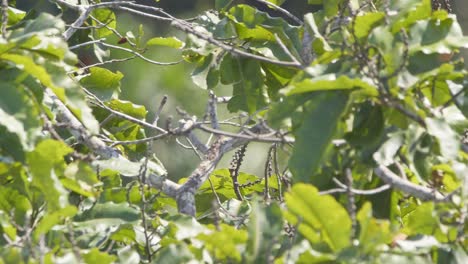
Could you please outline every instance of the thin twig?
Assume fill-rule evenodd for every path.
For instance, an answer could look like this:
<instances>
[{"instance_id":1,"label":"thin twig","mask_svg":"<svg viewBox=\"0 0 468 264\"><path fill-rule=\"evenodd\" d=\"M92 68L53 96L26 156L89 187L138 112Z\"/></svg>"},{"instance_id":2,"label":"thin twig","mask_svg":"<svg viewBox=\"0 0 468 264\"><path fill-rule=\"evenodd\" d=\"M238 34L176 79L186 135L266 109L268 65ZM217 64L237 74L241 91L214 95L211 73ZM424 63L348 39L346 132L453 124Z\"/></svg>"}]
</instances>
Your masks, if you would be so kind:
<instances>
[{"instance_id":1,"label":"thin twig","mask_svg":"<svg viewBox=\"0 0 468 264\"><path fill-rule=\"evenodd\" d=\"M286 17L293 21L299 25L302 25L303 23L299 18L295 16L291 13L283 8L270 2L263 0L256 0L254 1L259 2L275 9L281 13Z\"/></svg>"},{"instance_id":2,"label":"thin twig","mask_svg":"<svg viewBox=\"0 0 468 264\"><path fill-rule=\"evenodd\" d=\"M168 132L167 131L159 127L141 120L128 115L115 110L111 108L106 105L95 95L87 90L87 89L83 88L86 94L90 96L96 102L97 106L98 106L110 112L116 116L120 117L129 121L137 124L142 126L146 128L148 128L164 133Z\"/></svg>"},{"instance_id":3,"label":"thin twig","mask_svg":"<svg viewBox=\"0 0 468 264\"><path fill-rule=\"evenodd\" d=\"M286 46L279 36L275 33L274 35L277 42L280 46L281 48L292 61L298 64L301 64L291 52Z\"/></svg>"},{"instance_id":4,"label":"thin twig","mask_svg":"<svg viewBox=\"0 0 468 264\"><path fill-rule=\"evenodd\" d=\"M350 190L353 194L362 195L374 195L385 191L390 189L392 185L388 184L386 184L381 186L374 189L368 190L363 190L352 188ZM341 188L334 189L330 189L335 193L337 192L339 193L343 193L347 191L348 186L341 182L337 179L333 177L333 181Z\"/></svg>"},{"instance_id":5,"label":"thin twig","mask_svg":"<svg viewBox=\"0 0 468 264\"><path fill-rule=\"evenodd\" d=\"M347 203L347 207L348 213L350 217L352 225L351 226L351 233L350 237L351 241L355 239L356 237L357 228L356 211L356 207L354 194L352 191L353 179L352 172L350 168L346 168L345 171L346 188L347 192L346 192L348 200Z\"/></svg>"},{"instance_id":6,"label":"thin twig","mask_svg":"<svg viewBox=\"0 0 468 264\"><path fill-rule=\"evenodd\" d=\"M157 126L162 110L166 104L168 99L168 96L166 95L164 95L163 98L162 98L156 113L155 114L154 120L152 124L155 126Z\"/></svg>"},{"instance_id":7,"label":"thin twig","mask_svg":"<svg viewBox=\"0 0 468 264\"><path fill-rule=\"evenodd\" d=\"M93 40L77 44L78 45L71 46L70 45L69 50L73 50L81 47L94 44L99 43L101 43L106 39L102 38L101 39Z\"/></svg>"},{"instance_id":8,"label":"thin twig","mask_svg":"<svg viewBox=\"0 0 468 264\"><path fill-rule=\"evenodd\" d=\"M8 0L2 0L1 5L1 13L2 17L1 26L1 30L0 28L2 38L6 39L7 35L6 29L8 24Z\"/></svg>"},{"instance_id":9,"label":"thin twig","mask_svg":"<svg viewBox=\"0 0 468 264\"><path fill-rule=\"evenodd\" d=\"M77 69L69 72L68 73L78 72L79 71L83 71L93 67L96 67L105 65L113 63L116 63L128 61L136 58L136 56L132 56L130 57L118 59L112 59L101 62L84 66Z\"/></svg>"},{"instance_id":10,"label":"thin twig","mask_svg":"<svg viewBox=\"0 0 468 264\"><path fill-rule=\"evenodd\" d=\"M103 42L102 42L99 44L106 47L115 49L125 51L132 54L149 63L162 66L174 65L178 64L184 60L181 60L173 62L160 62L153 60L150 59L142 55L138 52L134 51L130 49L114 45Z\"/></svg>"},{"instance_id":11,"label":"thin twig","mask_svg":"<svg viewBox=\"0 0 468 264\"><path fill-rule=\"evenodd\" d=\"M294 139L293 139L289 137L271 137L276 133L270 133L265 135L259 134L252 136L247 135L243 134L238 134L220 130L211 128L203 125L199 125L198 128L207 132L208 132L212 133L216 135L220 135L235 138L239 138L246 139L252 141L262 142L277 143L294 143Z\"/></svg>"}]
</instances>

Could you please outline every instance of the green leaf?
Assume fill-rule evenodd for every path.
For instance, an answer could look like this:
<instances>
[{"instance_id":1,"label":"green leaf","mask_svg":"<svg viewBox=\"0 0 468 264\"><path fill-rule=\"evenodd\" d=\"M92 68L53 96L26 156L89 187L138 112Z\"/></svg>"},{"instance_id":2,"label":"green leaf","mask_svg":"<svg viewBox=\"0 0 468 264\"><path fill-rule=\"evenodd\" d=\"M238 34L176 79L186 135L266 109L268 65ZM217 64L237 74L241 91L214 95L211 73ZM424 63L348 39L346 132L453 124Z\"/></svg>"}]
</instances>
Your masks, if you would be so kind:
<instances>
[{"instance_id":1,"label":"green leaf","mask_svg":"<svg viewBox=\"0 0 468 264\"><path fill-rule=\"evenodd\" d=\"M233 90L233 95L229 102L227 107L230 112L245 111L249 113L253 113L266 105L266 100L264 90L264 83L263 74L261 70L260 63L254 60L236 57L229 66L221 65L221 82L226 81L234 81ZM226 74L230 69L231 73ZM231 65L231 69L227 68Z\"/></svg>"},{"instance_id":2,"label":"green leaf","mask_svg":"<svg viewBox=\"0 0 468 264\"><path fill-rule=\"evenodd\" d=\"M410 54L421 51L425 54L438 53L442 54L446 53L450 54L455 48L459 48L468 47L468 37L464 37L461 27L453 16L449 16L444 19L435 19L420 21L418 21L412 26L410 31L411 37L409 44L409 50Z\"/></svg>"},{"instance_id":3,"label":"green leaf","mask_svg":"<svg viewBox=\"0 0 468 264\"><path fill-rule=\"evenodd\" d=\"M336 128L347 105L348 97L348 93L332 92L318 95L312 99L305 105L304 120L300 128L295 132L296 140L291 158L290 157L289 165L295 180L303 182L311 182L315 185L320 187L327 183L329 179L325 179L322 177L311 179L311 176L317 171L335 133Z\"/></svg>"},{"instance_id":4,"label":"green leaf","mask_svg":"<svg viewBox=\"0 0 468 264\"><path fill-rule=\"evenodd\" d=\"M170 37L166 38L162 37L154 37L156 38L152 38L146 42L146 45L149 46L163 46L179 49L183 48L185 45L185 43L175 37Z\"/></svg>"},{"instance_id":5,"label":"green leaf","mask_svg":"<svg viewBox=\"0 0 468 264\"><path fill-rule=\"evenodd\" d=\"M408 28L417 21L427 18L431 15L432 11L431 0L410 0L408 1L392 1L390 8L395 11L395 16L393 16L391 20L392 30L390 30L394 33L399 32L403 27Z\"/></svg>"},{"instance_id":6,"label":"green leaf","mask_svg":"<svg viewBox=\"0 0 468 264\"><path fill-rule=\"evenodd\" d=\"M373 218L372 211L372 205L368 202L366 202L359 211L356 218L359 222L359 245L363 248L364 252L371 252L376 248L384 244L388 244L392 238L392 234L390 230L390 222L385 220L378 220Z\"/></svg>"},{"instance_id":7,"label":"green leaf","mask_svg":"<svg viewBox=\"0 0 468 264\"><path fill-rule=\"evenodd\" d=\"M32 185L38 188L45 196L45 198L48 203L47 210L54 211L63 208L68 205L67 196L67 192L59 181L57 173L63 173L64 161L64 155L71 153L73 150L62 142L53 140L45 140L40 142L33 151L27 154L27 163L29 166L32 176Z\"/></svg>"},{"instance_id":8,"label":"green leaf","mask_svg":"<svg viewBox=\"0 0 468 264\"><path fill-rule=\"evenodd\" d=\"M404 134L400 132L396 132L396 133L390 135L389 139L383 144L381 146L373 155L374 160L379 164L386 166L390 165L394 163L395 157L398 151L402 146L404 142Z\"/></svg>"},{"instance_id":9,"label":"green leaf","mask_svg":"<svg viewBox=\"0 0 468 264\"><path fill-rule=\"evenodd\" d=\"M139 119L144 120L146 116L147 112L145 106L136 104L130 101L122 100L118 99L114 99L110 101L105 104L114 110L121 112L136 118Z\"/></svg>"},{"instance_id":10,"label":"green leaf","mask_svg":"<svg viewBox=\"0 0 468 264\"><path fill-rule=\"evenodd\" d=\"M460 141L457 135L447 123L442 119L430 118L426 118L425 121L427 128L428 133L438 139L439 144L440 152L443 157L450 160L455 159L458 155L460 145Z\"/></svg>"},{"instance_id":11,"label":"green leaf","mask_svg":"<svg viewBox=\"0 0 468 264\"><path fill-rule=\"evenodd\" d=\"M0 54L0 60L6 60L11 62L19 69L31 75L40 81L44 85L53 88L58 88L53 84L51 76L48 73L45 68L35 63L33 59L27 56L9 53Z\"/></svg>"},{"instance_id":12,"label":"green leaf","mask_svg":"<svg viewBox=\"0 0 468 264\"><path fill-rule=\"evenodd\" d=\"M109 254L105 252L101 252L98 248L93 248L88 252L89 253L83 254L83 259L86 263L90 263L109 264L114 263L117 259L117 257L113 255L109 255Z\"/></svg>"},{"instance_id":13,"label":"green leaf","mask_svg":"<svg viewBox=\"0 0 468 264\"><path fill-rule=\"evenodd\" d=\"M80 84L91 91L94 94L104 101L108 101L117 94L120 90L120 82L123 77L122 73L118 71L115 73L107 69L98 67L93 67L89 69L89 74L85 77L80 80Z\"/></svg>"},{"instance_id":14,"label":"green leaf","mask_svg":"<svg viewBox=\"0 0 468 264\"><path fill-rule=\"evenodd\" d=\"M188 263L194 260L196 258L186 244L181 244L173 245L175 244L171 244L161 248L161 250L157 251L157 253L153 259L155 264L156 263Z\"/></svg>"},{"instance_id":15,"label":"green leaf","mask_svg":"<svg viewBox=\"0 0 468 264\"><path fill-rule=\"evenodd\" d=\"M41 12L36 18L32 19L27 19L28 15L26 18L25 27L20 30L16 30L12 32L11 36L10 36L13 41L19 41L22 39L28 39L35 34L39 34L45 37L48 36L56 36L61 34L65 29L65 24L62 20L57 18L50 14L45 12Z\"/></svg>"},{"instance_id":16,"label":"green leaf","mask_svg":"<svg viewBox=\"0 0 468 264\"><path fill-rule=\"evenodd\" d=\"M105 160L98 160L93 163L103 169L108 169L119 172L121 174L128 177L135 177L140 175L142 167L144 163L143 159L141 162L132 162L125 158L120 156L120 157L113 158ZM165 168L161 166L163 165L152 161L148 161L147 167L150 172L155 173L159 176L167 175Z\"/></svg>"},{"instance_id":17,"label":"green leaf","mask_svg":"<svg viewBox=\"0 0 468 264\"><path fill-rule=\"evenodd\" d=\"M78 210L75 206L68 206L54 212L46 214L39 222L33 233L33 236L35 240L39 240L40 236L45 234L55 226L59 224L60 224L67 219L67 218L72 217L76 214Z\"/></svg>"},{"instance_id":18,"label":"green leaf","mask_svg":"<svg viewBox=\"0 0 468 264\"><path fill-rule=\"evenodd\" d=\"M215 9L219 10L223 10L227 8L232 2L232 0L215 0Z\"/></svg>"},{"instance_id":19,"label":"green leaf","mask_svg":"<svg viewBox=\"0 0 468 264\"><path fill-rule=\"evenodd\" d=\"M240 263L241 259L241 253L236 248L241 245L247 242L247 232L242 229L236 229L235 227L224 224L219 225L219 230L213 230L208 233L203 233L197 236L200 241L204 242L204 245L209 252L214 256L221 260L226 260L231 259ZM212 225L207 225L210 227L214 229Z\"/></svg>"},{"instance_id":20,"label":"green leaf","mask_svg":"<svg viewBox=\"0 0 468 264\"><path fill-rule=\"evenodd\" d=\"M246 254L247 263L264 263L268 262L268 254L274 245L274 241L278 241L283 227L282 222L281 211L278 205L274 204L268 207L263 206L257 197L257 199L253 201L252 208L247 228L248 232L248 237Z\"/></svg>"},{"instance_id":21,"label":"green leaf","mask_svg":"<svg viewBox=\"0 0 468 264\"><path fill-rule=\"evenodd\" d=\"M293 83L290 87L285 90L285 93L288 95L304 93L316 91L344 90L357 90L362 89L362 92L369 96L377 96L378 94L376 87L360 79L356 78L351 78L347 76L343 75L331 74L326 74L315 78L302 80L302 81Z\"/></svg>"},{"instance_id":22,"label":"green leaf","mask_svg":"<svg viewBox=\"0 0 468 264\"><path fill-rule=\"evenodd\" d=\"M117 20L115 15L114 12L108 9L100 8L92 10L92 14L95 18L101 22L101 23L96 22L98 21L92 20L92 25L97 28L95 29L96 35L96 39L98 39L106 37L113 34L112 30L110 29L116 29L117 24ZM107 25L104 27L101 25L103 24Z\"/></svg>"},{"instance_id":23,"label":"green leaf","mask_svg":"<svg viewBox=\"0 0 468 264\"><path fill-rule=\"evenodd\" d=\"M345 135L345 139L352 145L356 147L371 146L377 143L381 138L383 134L385 126L385 122L382 107L367 101L360 105L356 106L357 110L354 116L352 131L351 131Z\"/></svg>"},{"instance_id":24,"label":"green leaf","mask_svg":"<svg viewBox=\"0 0 468 264\"><path fill-rule=\"evenodd\" d=\"M403 218L404 228L409 232L413 234L421 234L432 235L435 231L438 226L437 216L434 207L434 203L430 202L427 202L420 205L413 211L408 214Z\"/></svg>"},{"instance_id":25,"label":"green leaf","mask_svg":"<svg viewBox=\"0 0 468 264\"><path fill-rule=\"evenodd\" d=\"M300 52L302 49L302 43L300 37L299 28L291 25L281 18L275 17L271 17L268 13L259 11L251 6L241 4L232 7L227 15L234 23L237 33L238 38L251 42L255 40L262 41L260 45L267 46L270 44L277 44L275 34L280 38L283 43L294 56L299 57ZM268 41L268 43L264 43L264 41Z\"/></svg>"},{"instance_id":26,"label":"green leaf","mask_svg":"<svg viewBox=\"0 0 468 264\"><path fill-rule=\"evenodd\" d=\"M209 56L203 58L197 63L197 67L194 70L191 75L192 81L198 86L203 89L211 88L209 87L209 83L208 77L211 70L212 70L214 66L215 68L213 55L207 55ZM211 82L210 85L212 84Z\"/></svg>"},{"instance_id":27,"label":"green leaf","mask_svg":"<svg viewBox=\"0 0 468 264\"><path fill-rule=\"evenodd\" d=\"M10 6L8 8L8 25L12 25L16 24L22 20L25 16L26 14L27 13L23 11Z\"/></svg>"},{"instance_id":28,"label":"green leaf","mask_svg":"<svg viewBox=\"0 0 468 264\"><path fill-rule=\"evenodd\" d=\"M270 125L275 128L279 128L283 120L292 116L292 115L299 107L303 105L309 100L316 96L314 93L308 93L304 94L298 94L285 97L284 99L278 102L273 103L270 108L268 112L268 120Z\"/></svg>"},{"instance_id":29,"label":"green leaf","mask_svg":"<svg viewBox=\"0 0 468 264\"><path fill-rule=\"evenodd\" d=\"M221 83L227 85L227 84L231 84L238 81L240 78L240 71L238 62L237 62L235 57L234 57L229 54L228 54L223 57L223 59L220 65L220 79Z\"/></svg>"},{"instance_id":30,"label":"green leaf","mask_svg":"<svg viewBox=\"0 0 468 264\"><path fill-rule=\"evenodd\" d=\"M355 35L358 39L362 39L367 38L372 29L384 21L385 15L383 12L368 12L370 13L365 13L362 15L358 15L355 20L354 23Z\"/></svg>"},{"instance_id":31,"label":"green leaf","mask_svg":"<svg viewBox=\"0 0 468 264\"><path fill-rule=\"evenodd\" d=\"M14 117L5 112L0 107L0 130L2 137L0 140L0 150L6 154L9 154L17 160L22 161L24 157L23 156L23 152L29 148L27 140L27 134L22 123Z\"/></svg>"},{"instance_id":32,"label":"green leaf","mask_svg":"<svg viewBox=\"0 0 468 264\"><path fill-rule=\"evenodd\" d=\"M109 223L113 223L110 221L114 220L121 223L134 222L139 220L141 216L139 210L129 206L128 204L124 203L117 204L113 203L100 203L95 205L90 209L82 212L75 216L74 220L79 222L97 220L107 221L107 219Z\"/></svg>"},{"instance_id":33,"label":"green leaf","mask_svg":"<svg viewBox=\"0 0 468 264\"><path fill-rule=\"evenodd\" d=\"M313 244L319 243L323 241L327 244L332 252L338 252L342 249L350 245L351 221L345 209L330 195L320 195L315 187L305 184L300 183L293 186L291 191L285 194L287 209L284 213L286 218L292 225L299 224L298 228L299 232Z\"/></svg>"}]
</instances>

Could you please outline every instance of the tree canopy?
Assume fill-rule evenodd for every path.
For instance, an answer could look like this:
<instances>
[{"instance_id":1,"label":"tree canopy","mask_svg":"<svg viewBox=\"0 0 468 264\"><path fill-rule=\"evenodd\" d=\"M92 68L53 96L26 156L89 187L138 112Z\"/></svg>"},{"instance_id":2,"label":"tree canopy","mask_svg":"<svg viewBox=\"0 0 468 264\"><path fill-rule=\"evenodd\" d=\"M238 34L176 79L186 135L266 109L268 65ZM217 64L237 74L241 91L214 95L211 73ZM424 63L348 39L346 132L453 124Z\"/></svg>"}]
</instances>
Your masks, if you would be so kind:
<instances>
[{"instance_id":1,"label":"tree canopy","mask_svg":"<svg viewBox=\"0 0 468 264\"><path fill-rule=\"evenodd\" d=\"M2 0L0 42L0 263L468 263L468 231L468 74L458 51L468 47L468 41L446 1L412 0L307 0L318 9L299 18L280 6L286 1L256 0L263 8L238 1L216 0L212 10L202 11L194 18L179 18L157 5L159 1L149 4L127 1L49 0L59 9L59 16L33 9L26 12L17 8L16 1ZM133 60L144 60L149 68L185 64L193 69L190 75L193 85L205 90L206 98L200 102L207 110L198 117L180 105L176 117L165 117L167 97L161 97L155 112L151 112L143 105L122 97L122 91L133 88L120 85L124 74L110 66ZM176 179L160 160L161 150L153 145L162 140L199 158L198 167L181 179ZM161 35L147 37L143 26L135 25L135 31L122 32L118 16L133 14L166 24L171 29ZM175 50L172 60L160 61L146 55L151 49ZM263 173L251 174L241 168L246 159L263 163ZM264 146L251 157L246 152L253 143ZM220 166L220 160L228 155L232 160L230 166ZM229 112L229 118L221 118L220 112ZM171 163L180 158L173 154ZM221 95L228 88L230 95Z\"/></svg>"}]
</instances>

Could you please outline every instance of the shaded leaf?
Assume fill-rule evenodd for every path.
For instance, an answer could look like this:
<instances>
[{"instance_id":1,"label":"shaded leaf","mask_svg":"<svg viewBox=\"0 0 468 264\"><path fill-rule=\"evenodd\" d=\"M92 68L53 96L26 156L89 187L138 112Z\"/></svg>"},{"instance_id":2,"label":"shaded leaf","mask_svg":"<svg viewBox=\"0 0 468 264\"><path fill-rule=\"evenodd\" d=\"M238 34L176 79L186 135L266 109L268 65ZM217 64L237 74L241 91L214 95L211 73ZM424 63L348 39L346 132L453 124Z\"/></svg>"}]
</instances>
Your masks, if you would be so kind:
<instances>
[{"instance_id":1,"label":"shaded leaf","mask_svg":"<svg viewBox=\"0 0 468 264\"><path fill-rule=\"evenodd\" d=\"M305 107L304 120L300 128L295 132L296 140L291 158L290 157L289 165L295 179L302 182L311 182L318 186L322 186L330 179L325 179L317 177L313 179L310 178L318 169L330 143L335 133L335 130L347 105L348 99L348 94L335 92L319 95L309 101Z\"/></svg>"}]
</instances>

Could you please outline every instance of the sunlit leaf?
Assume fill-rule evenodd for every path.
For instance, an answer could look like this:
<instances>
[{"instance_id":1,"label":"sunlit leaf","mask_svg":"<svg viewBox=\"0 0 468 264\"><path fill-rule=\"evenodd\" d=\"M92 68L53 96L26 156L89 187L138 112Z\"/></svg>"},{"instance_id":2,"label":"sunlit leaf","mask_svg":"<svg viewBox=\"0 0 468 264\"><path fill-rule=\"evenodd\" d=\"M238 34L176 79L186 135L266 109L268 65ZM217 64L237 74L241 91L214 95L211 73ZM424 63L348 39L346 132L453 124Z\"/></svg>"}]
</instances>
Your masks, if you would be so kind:
<instances>
[{"instance_id":1,"label":"sunlit leaf","mask_svg":"<svg viewBox=\"0 0 468 264\"><path fill-rule=\"evenodd\" d=\"M316 188L310 185L302 184L295 184L290 193L286 193L286 198L287 211L285 211L285 218L293 224L299 224L298 229L301 234L309 240L312 244L319 243L319 238L326 242L332 252L337 252L346 247L350 244L351 225L351 221L345 209L331 196L325 195L321 197Z\"/></svg>"},{"instance_id":2,"label":"sunlit leaf","mask_svg":"<svg viewBox=\"0 0 468 264\"><path fill-rule=\"evenodd\" d=\"M147 46L163 46L179 49L183 48L185 44L181 41L175 37L170 37L166 38L162 37L156 37L148 40L146 43Z\"/></svg>"}]
</instances>

